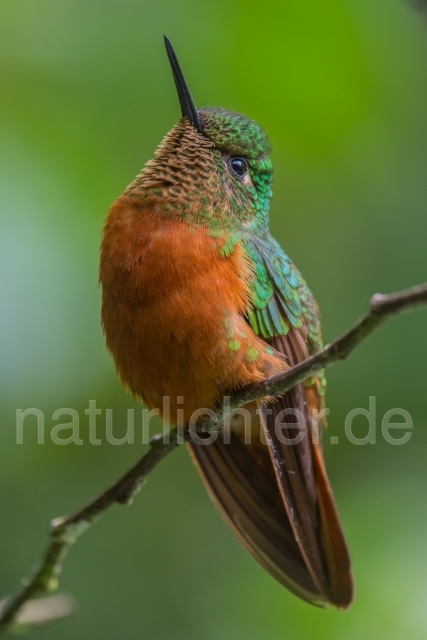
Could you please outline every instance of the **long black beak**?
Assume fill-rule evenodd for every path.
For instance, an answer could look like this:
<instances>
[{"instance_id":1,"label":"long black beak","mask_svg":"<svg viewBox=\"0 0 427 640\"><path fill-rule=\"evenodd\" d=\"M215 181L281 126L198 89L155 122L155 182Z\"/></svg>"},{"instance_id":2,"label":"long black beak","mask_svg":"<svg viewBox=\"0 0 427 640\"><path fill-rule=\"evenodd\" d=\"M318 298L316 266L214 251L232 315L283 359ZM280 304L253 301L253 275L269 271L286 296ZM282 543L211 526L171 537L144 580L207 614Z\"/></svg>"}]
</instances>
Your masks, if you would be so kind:
<instances>
[{"instance_id":1,"label":"long black beak","mask_svg":"<svg viewBox=\"0 0 427 640\"><path fill-rule=\"evenodd\" d=\"M180 66L174 49L169 39L165 34L164 39L167 52L180 102L183 116L187 116L195 128L201 133L203 133L203 127L189 89Z\"/></svg>"}]
</instances>

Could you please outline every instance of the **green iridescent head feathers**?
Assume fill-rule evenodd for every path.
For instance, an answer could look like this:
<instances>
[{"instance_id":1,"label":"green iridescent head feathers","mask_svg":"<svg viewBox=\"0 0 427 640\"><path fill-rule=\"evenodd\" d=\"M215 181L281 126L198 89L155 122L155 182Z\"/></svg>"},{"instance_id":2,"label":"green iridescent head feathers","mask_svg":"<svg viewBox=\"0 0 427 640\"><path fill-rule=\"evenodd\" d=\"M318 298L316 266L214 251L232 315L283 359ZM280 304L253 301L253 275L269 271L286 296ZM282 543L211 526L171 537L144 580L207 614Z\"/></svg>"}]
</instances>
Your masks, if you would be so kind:
<instances>
[{"instance_id":1,"label":"green iridescent head feathers","mask_svg":"<svg viewBox=\"0 0 427 640\"><path fill-rule=\"evenodd\" d=\"M269 141L265 132L258 124L245 116L228 110L212 107L199 109L199 114L203 124L203 134L213 142L216 148L225 153L231 155L242 155L249 159L254 159L270 152L271 148Z\"/></svg>"}]
</instances>

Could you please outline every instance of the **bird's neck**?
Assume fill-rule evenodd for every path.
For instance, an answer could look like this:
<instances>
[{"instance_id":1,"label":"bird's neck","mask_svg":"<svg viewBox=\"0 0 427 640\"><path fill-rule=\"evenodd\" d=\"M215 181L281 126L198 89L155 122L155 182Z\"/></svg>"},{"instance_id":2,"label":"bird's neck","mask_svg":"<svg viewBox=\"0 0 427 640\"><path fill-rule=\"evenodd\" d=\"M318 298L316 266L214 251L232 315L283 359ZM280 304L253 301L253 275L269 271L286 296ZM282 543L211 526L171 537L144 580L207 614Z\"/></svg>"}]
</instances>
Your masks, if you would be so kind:
<instances>
[{"instance_id":1,"label":"bird's neck","mask_svg":"<svg viewBox=\"0 0 427 640\"><path fill-rule=\"evenodd\" d=\"M153 159L148 162L140 173L125 191L125 195L133 201L136 207L148 207L157 215L164 219L180 219L188 224L210 228L222 228L227 222L227 199L218 176L218 158L212 142L200 134L187 121L180 121L167 135L158 148Z\"/></svg>"},{"instance_id":2,"label":"bird's neck","mask_svg":"<svg viewBox=\"0 0 427 640\"><path fill-rule=\"evenodd\" d=\"M245 192L239 193L234 190L224 174L225 164L220 152L216 150L212 141L200 134L185 120L181 120L167 135L158 148L153 159L149 161L125 191L124 197L134 204L134 208L147 210L164 221L178 219L195 227L204 227L212 235L222 235L226 232L237 233L247 231L256 233L255 227L268 225L268 198L258 198L255 204L245 197Z\"/></svg>"}]
</instances>

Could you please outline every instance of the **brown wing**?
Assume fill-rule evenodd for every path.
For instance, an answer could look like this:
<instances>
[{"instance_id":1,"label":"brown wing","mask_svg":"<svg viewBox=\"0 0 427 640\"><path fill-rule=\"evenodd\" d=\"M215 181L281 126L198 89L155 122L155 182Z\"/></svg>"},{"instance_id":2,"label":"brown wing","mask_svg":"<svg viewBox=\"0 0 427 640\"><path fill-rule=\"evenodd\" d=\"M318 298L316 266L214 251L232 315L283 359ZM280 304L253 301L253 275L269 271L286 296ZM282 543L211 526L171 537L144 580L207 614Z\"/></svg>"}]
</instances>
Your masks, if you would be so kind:
<instances>
[{"instance_id":1,"label":"brown wing","mask_svg":"<svg viewBox=\"0 0 427 640\"><path fill-rule=\"evenodd\" d=\"M311 577L300 551L284 507L267 446L261 442L258 417L258 426L252 429L251 444L246 444L240 431L231 431L229 443L224 443L220 433L215 443L207 445L187 444L211 497L227 522L240 541L269 573L297 596L310 603L319 602L323 599Z\"/></svg>"},{"instance_id":2,"label":"brown wing","mask_svg":"<svg viewBox=\"0 0 427 640\"><path fill-rule=\"evenodd\" d=\"M349 557L325 471L320 444L313 443L310 435L318 430L314 415L321 404L317 402L314 389L299 385L278 400L261 407L262 429L268 438L264 439L258 422L252 420L251 443L246 445L241 429L232 429L229 444L225 443L220 434L215 442L209 445L188 444L189 448L211 496L237 537L265 569L287 588L307 602L317 604L328 602L339 607L349 606L352 596L352 582ZM272 346L286 355L291 366L309 355L305 342L298 331L292 329L288 336L271 339ZM293 439L297 434L291 424L297 422L294 415L286 415L277 434L274 428L275 419L283 409L299 409L307 424L307 432L300 443L290 446L281 442L284 438Z\"/></svg>"},{"instance_id":3,"label":"brown wing","mask_svg":"<svg viewBox=\"0 0 427 640\"><path fill-rule=\"evenodd\" d=\"M322 405L315 386L305 387L302 383L283 397L263 408L263 423L269 442L270 455L278 484L292 528L311 576L326 600L337 607L346 608L351 602L353 594L353 584L348 551L337 513L332 493L326 473L322 452L317 414ZM272 346L286 355L291 366L308 357L308 349L299 331L292 328L286 337L281 336L271 339ZM298 438L298 433L291 425L302 417L306 429L300 442L290 445L285 443ZM298 416L282 414L285 419L277 419L281 411L292 408L300 411Z\"/></svg>"}]
</instances>

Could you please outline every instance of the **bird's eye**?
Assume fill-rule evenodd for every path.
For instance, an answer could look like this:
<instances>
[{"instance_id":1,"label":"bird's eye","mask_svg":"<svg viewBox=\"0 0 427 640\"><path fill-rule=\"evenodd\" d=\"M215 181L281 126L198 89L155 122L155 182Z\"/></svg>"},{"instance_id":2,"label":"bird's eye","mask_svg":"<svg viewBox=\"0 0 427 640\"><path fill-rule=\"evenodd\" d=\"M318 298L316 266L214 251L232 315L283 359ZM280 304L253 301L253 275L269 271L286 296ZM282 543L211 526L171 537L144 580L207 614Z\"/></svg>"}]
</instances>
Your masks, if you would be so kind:
<instances>
[{"instance_id":1,"label":"bird's eye","mask_svg":"<svg viewBox=\"0 0 427 640\"><path fill-rule=\"evenodd\" d=\"M231 171L239 178L243 178L246 174L248 170L247 162L244 158L238 157L233 157L228 160L228 165Z\"/></svg>"}]
</instances>

